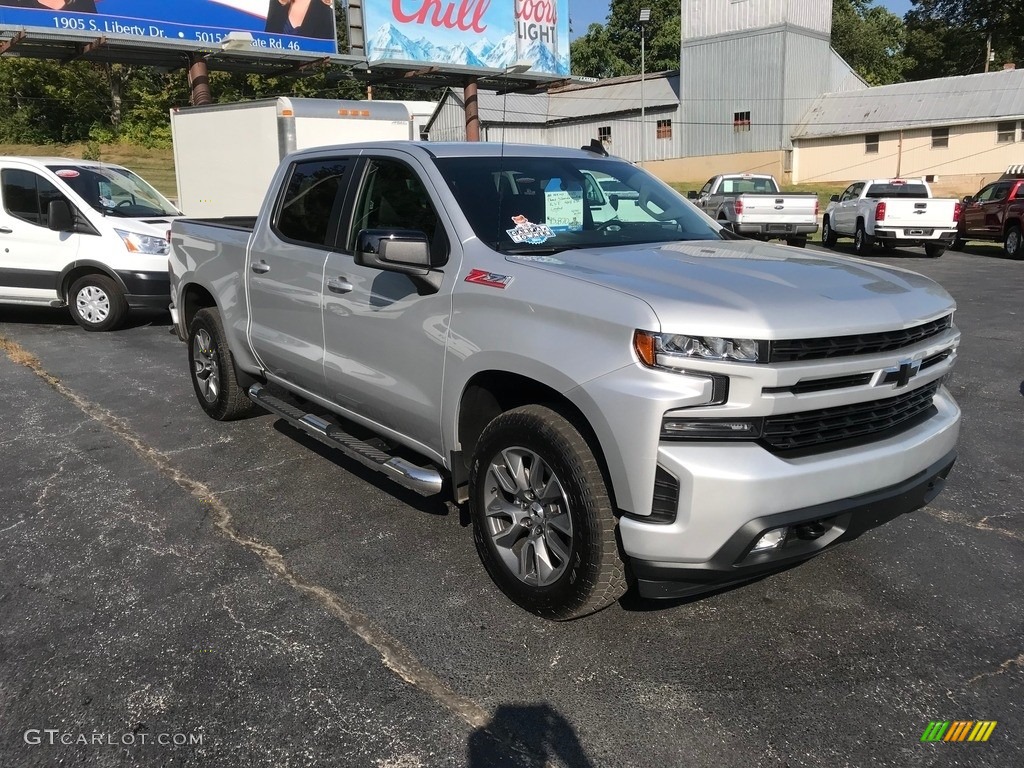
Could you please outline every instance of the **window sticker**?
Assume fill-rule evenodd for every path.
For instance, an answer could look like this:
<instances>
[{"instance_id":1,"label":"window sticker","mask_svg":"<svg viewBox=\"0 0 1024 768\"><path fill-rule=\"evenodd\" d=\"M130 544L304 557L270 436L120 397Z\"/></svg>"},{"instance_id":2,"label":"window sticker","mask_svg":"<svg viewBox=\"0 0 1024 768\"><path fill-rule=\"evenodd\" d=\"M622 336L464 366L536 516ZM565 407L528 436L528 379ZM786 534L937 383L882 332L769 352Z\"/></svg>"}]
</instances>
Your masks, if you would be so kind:
<instances>
[{"instance_id":1,"label":"window sticker","mask_svg":"<svg viewBox=\"0 0 1024 768\"><path fill-rule=\"evenodd\" d=\"M555 177L550 180L544 190L545 201L546 223L554 233L583 231L583 207L584 201L582 184L564 184L560 178Z\"/></svg>"},{"instance_id":2,"label":"window sticker","mask_svg":"<svg viewBox=\"0 0 1024 768\"><path fill-rule=\"evenodd\" d=\"M505 230L514 243L541 244L554 237L554 232L547 224L530 222L524 215L512 216L512 222L516 225L513 229Z\"/></svg>"}]
</instances>

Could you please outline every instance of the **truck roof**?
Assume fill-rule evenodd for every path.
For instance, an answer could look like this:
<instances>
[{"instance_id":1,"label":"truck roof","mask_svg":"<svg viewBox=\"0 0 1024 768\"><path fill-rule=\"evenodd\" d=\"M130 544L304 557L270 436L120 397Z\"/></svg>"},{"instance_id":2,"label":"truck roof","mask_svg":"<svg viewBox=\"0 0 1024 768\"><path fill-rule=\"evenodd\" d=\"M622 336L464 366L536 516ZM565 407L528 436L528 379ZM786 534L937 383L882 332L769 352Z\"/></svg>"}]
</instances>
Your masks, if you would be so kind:
<instances>
[{"instance_id":1,"label":"truck roof","mask_svg":"<svg viewBox=\"0 0 1024 768\"><path fill-rule=\"evenodd\" d=\"M326 151L339 150L368 149L372 150L389 149L423 154L433 157L496 157L504 155L523 157L552 157L593 158L602 156L586 150L538 144L522 144L487 142L418 142L406 140L392 140L375 142L362 142L323 146L296 151L294 155L320 154Z\"/></svg>"},{"instance_id":2,"label":"truck roof","mask_svg":"<svg viewBox=\"0 0 1024 768\"><path fill-rule=\"evenodd\" d=\"M872 179L866 180L862 183L873 185L878 184L892 185L897 186L903 184L926 184L925 180L922 178L896 178L886 179Z\"/></svg>"}]
</instances>

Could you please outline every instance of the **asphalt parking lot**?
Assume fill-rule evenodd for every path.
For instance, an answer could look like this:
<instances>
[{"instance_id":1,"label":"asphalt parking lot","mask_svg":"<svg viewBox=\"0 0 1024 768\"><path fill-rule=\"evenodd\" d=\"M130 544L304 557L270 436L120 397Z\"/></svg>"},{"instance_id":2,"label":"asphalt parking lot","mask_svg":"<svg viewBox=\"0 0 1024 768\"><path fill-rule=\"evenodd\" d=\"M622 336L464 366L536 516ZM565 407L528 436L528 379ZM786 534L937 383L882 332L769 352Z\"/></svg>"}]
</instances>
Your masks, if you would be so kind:
<instances>
[{"instance_id":1,"label":"asphalt parking lot","mask_svg":"<svg viewBox=\"0 0 1024 768\"><path fill-rule=\"evenodd\" d=\"M798 568L697 600L658 604L631 599L584 620L559 625L536 618L509 604L487 578L458 509L410 494L298 434L269 415L229 424L211 422L194 402L184 350L163 314L144 316L115 334L84 334L63 311L0 307L0 766L371 766L382 768L521 766L1024 766L1024 511L1024 344L1024 263L1000 258L995 248L974 247L933 261L909 250L873 260L930 274L955 296L963 339L952 389L964 412L960 457L944 494L932 504ZM998 721L987 743L921 743L923 729L933 720Z\"/></svg>"}]
</instances>

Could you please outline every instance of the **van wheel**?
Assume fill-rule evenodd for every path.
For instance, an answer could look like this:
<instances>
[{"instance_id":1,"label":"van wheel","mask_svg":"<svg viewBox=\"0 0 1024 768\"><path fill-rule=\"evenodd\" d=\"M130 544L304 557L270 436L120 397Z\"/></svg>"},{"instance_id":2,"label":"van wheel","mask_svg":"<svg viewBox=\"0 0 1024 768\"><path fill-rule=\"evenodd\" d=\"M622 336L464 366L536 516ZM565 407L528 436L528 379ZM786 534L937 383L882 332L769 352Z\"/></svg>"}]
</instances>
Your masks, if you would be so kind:
<instances>
[{"instance_id":1,"label":"van wheel","mask_svg":"<svg viewBox=\"0 0 1024 768\"><path fill-rule=\"evenodd\" d=\"M865 257L871 254L873 244L872 239L866 232L863 221L858 221L854 237L854 251L859 256Z\"/></svg>"},{"instance_id":2,"label":"van wheel","mask_svg":"<svg viewBox=\"0 0 1024 768\"><path fill-rule=\"evenodd\" d=\"M90 274L76 280L72 285L68 295L68 305L73 318L84 330L97 332L113 330L123 322L128 309L127 301L116 282L111 278L102 274Z\"/></svg>"},{"instance_id":3,"label":"van wheel","mask_svg":"<svg viewBox=\"0 0 1024 768\"><path fill-rule=\"evenodd\" d=\"M190 326L188 340L188 353L194 390L200 405L211 418L222 421L239 419L255 411L256 407L238 384L233 360L217 310L206 308L197 312Z\"/></svg>"},{"instance_id":4,"label":"van wheel","mask_svg":"<svg viewBox=\"0 0 1024 768\"><path fill-rule=\"evenodd\" d=\"M1007 229L1004 239L1004 249L1006 254L1009 258L1016 259L1024 258L1024 244L1022 244L1022 235L1020 227L1016 226L1012 226Z\"/></svg>"},{"instance_id":5,"label":"van wheel","mask_svg":"<svg viewBox=\"0 0 1024 768\"><path fill-rule=\"evenodd\" d=\"M823 220L822 229L822 242L826 247L833 248L836 244L838 238L836 233L831 227L829 218L826 216Z\"/></svg>"},{"instance_id":6,"label":"van wheel","mask_svg":"<svg viewBox=\"0 0 1024 768\"><path fill-rule=\"evenodd\" d=\"M529 405L500 414L485 428L474 454L469 479L470 506L478 552L488 573L505 595L524 609L544 618L559 620L573 619L599 611L619 599L626 591L627 583L616 537L617 522L603 473L584 437L570 422L549 407Z\"/></svg>"}]
</instances>

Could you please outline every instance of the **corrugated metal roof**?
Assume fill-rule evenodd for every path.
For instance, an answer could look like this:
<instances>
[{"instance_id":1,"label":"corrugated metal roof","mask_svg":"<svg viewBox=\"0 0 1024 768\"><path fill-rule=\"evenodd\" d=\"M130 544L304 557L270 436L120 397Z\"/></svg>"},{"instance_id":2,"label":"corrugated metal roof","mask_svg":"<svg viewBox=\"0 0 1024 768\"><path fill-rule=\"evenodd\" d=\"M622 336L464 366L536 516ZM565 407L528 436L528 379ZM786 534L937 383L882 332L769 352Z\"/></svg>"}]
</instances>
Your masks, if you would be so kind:
<instances>
[{"instance_id":1,"label":"corrugated metal roof","mask_svg":"<svg viewBox=\"0 0 1024 768\"><path fill-rule=\"evenodd\" d=\"M626 112L639 112L641 108L640 75L603 80L599 83L572 85L548 93L532 94L513 93L499 94L493 91L478 91L478 105L480 120L485 123L540 124L565 120L578 120L597 115L609 115ZM646 110L677 106L679 102L678 89L679 78L676 72L648 73L644 79L643 105ZM464 103L464 91L453 87L450 91L461 107Z\"/></svg>"},{"instance_id":2,"label":"corrugated metal roof","mask_svg":"<svg viewBox=\"0 0 1024 768\"><path fill-rule=\"evenodd\" d=\"M1024 70L1002 71L874 87L856 91L825 94L814 103L794 130L791 137L799 139L892 131L908 128L951 125L1024 117Z\"/></svg>"}]
</instances>

